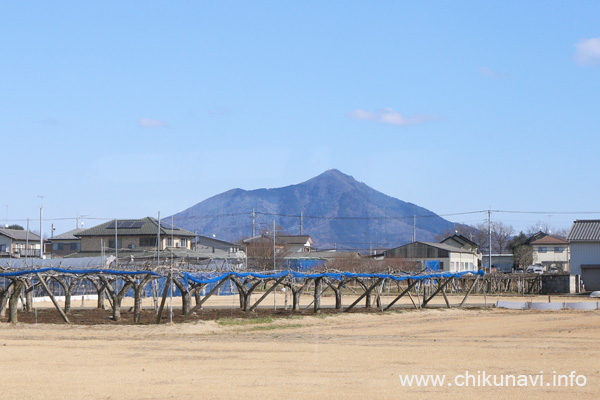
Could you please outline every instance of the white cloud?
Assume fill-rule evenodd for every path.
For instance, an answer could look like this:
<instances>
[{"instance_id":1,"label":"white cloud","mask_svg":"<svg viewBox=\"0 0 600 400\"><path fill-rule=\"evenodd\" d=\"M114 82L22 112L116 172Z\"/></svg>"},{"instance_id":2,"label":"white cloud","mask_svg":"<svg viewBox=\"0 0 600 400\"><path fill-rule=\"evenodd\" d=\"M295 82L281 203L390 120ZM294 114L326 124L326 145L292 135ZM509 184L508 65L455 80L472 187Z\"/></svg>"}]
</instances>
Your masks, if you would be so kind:
<instances>
[{"instance_id":1,"label":"white cloud","mask_svg":"<svg viewBox=\"0 0 600 400\"><path fill-rule=\"evenodd\" d=\"M357 109L349 113L348 116L354 119L372 121L392 125L403 126L416 125L437 119L437 117L430 115L417 115L406 117L391 108L387 108L373 112Z\"/></svg>"},{"instance_id":2,"label":"white cloud","mask_svg":"<svg viewBox=\"0 0 600 400\"><path fill-rule=\"evenodd\" d=\"M159 120L155 120L146 118L140 118L138 122L139 126L146 128L158 128L167 127L167 124L164 122Z\"/></svg>"},{"instance_id":3,"label":"white cloud","mask_svg":"<svg viewBox=\"0 0 600 400\"><path fill-rule=\"evenodd\" d=\"M581 65L600 65L600 37L598 38L594 38L582 40L575 44L576 49L575 58L576 62Z\"/></svg>"}]
</instances>

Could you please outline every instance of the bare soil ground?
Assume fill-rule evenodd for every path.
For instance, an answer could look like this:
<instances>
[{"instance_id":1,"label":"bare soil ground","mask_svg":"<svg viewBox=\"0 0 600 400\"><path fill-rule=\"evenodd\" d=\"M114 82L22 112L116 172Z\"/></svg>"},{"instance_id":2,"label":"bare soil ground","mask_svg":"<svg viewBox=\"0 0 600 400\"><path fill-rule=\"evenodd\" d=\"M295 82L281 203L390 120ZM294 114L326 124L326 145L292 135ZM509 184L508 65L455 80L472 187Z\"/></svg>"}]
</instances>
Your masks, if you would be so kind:
<instances>
[{"instance_id":1,"label":"bare soil ground","mask_svg":"<svg viewBox=\"0 0 600 400\"><path fill-rule=\"evenodd\" d=\"M600 311L514 311L495 309L437 309L420 311L404 309L386 313L361 313L296 316L260 309L257 318L245 319L235 310L208 309L201 313L213 320L196 319L183 323L152 325L117 324L107 319L110 312L90 309L73 310L72 319L82 317L81 324L39 323L56 310L38 308L38 323L0 324L0 399L160 399L177 398L236 399L335 399L464 398L468 399L537 398L543 399L596 398L600 390ZM402 387L398 374L446 374L449 380L467 371L471 373L544 375L545 382L551 383L553 374L568 374L573 371L586 377L587 383L581 387L530 386L526 387L415 387ZM152 319L154 312L148 309L144 319ZM31 314L20 313L20 320L25 321ZM100 320L106 323L89 325Z\"/></svg>"}]
</instances>

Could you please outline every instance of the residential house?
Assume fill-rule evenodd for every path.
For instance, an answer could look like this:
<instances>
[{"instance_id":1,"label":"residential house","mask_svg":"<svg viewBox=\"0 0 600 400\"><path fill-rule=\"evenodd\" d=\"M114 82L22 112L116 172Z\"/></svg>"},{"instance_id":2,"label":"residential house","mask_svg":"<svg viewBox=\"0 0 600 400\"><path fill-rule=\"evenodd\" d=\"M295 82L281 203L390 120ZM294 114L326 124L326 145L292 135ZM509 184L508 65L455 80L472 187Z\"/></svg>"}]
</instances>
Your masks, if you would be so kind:
<instances>
[{"instance_id":1,"label":"residential house","mask_svg":"<svg viewBox=\"0 0 600 400\"><path fill-rule=\"evenodd\" d=\"M46 252L50 253L52 257L62 257L77 253L81 250L81 238L75 235L85 230L84 228L77 228L53 237L48 241Z\"/></svg>"},{"instance_id":2,"label":"residential house","mask_svg":"<svg viewBox=\"0 0 600 400\"><path fill-rule=\"evenodd\" d=\"M196 256L201 254L208 258L234 258L241 259L245 258L245 252L239 246L229 242L205 236L199 235L193 242L192 250L193 250Z\"/></svg>"},{"instance_id":3,"label":"residential house","mask_svg":"<svg viewBox=\"0 0 600 400\"><path fill-rule=\"evenodd\" d=\"M480 264L481 255L474 251L443 243L423 242L415 242L388 250L384 252L384 258L402 259L408 262L417 263L424 269L438 270L444 272L451 272L472 271L477 270Z\"/></svg>"},{"instance_id":4,"label":"residential house","mask_svg":"<svg viewBox=\"0 0 600 400\"><path fill-rule=\"evenodd\" d=\"M570 272L575 275L579 275L583 281L585 289L595 291L600 290L600 220L576 220L573 224L567 237L570 247Z\"/></svg>"},{"instance_id":5,"label":"residential house","mask_svg":"<svg viewBox=\"0 0 600 400\"><path fill-rule=\"evenodd\" d=\"M162 251L168 249L191 250L192 239L197 235L188 231L163 222L159 223L157 219L150 217L141 219L135 219L113 220L79 232L73 235L81 239L81 250L79 255L84 256L102 252L109 253L117 251L122 254L141 255L152 256L158 249Z\"/></svg>"},{"instance_id":6,"label":"residential house","mask_svg":"<svg viewBox=\"0 0 600 400\"><path fill-rule=\"evenodd\" d=\"M30 231L15 229L0 229L0 256L7 257L40 257L40 236Z\"/></svg>"},{"instance_id":7,"label":"residential house","mask_svg":"<svg viewBox=\"0 0 600 400\"><path fill-rule=\"evenodd\" d=\"M275 235L275 244L276 252L281 254L283 253L287 254L294 253L306 253L314 250L314 243L312 239L309 235ZM247 246L260 247L271 247L271 252L273 245L273 236L261 235L242 240L242 243Z\"/></svg>"},{"instance_id":8,"label":"residential house","mask_svg":"<svg viewBox=\"0 0 600 400\"><path fill-rule=\"evenodd\" d=\"M570 258L569 243L567 240L547 234L546 235L532 241L528 244L532 247L533 264L543 264L546 272L569 272L569 264Z\"/></svg>"},{"instance_id":9,"label":"residential house","mask_svg":"<svg viewBox=\"0 0 600 400\"><path fill-rule=\"evenodd\" d=\"M280 235L275 237L283 243L286 253L304 253L311 252L313 249L314 243L312 239L309 235Z\"/></svg>"},{"instance_id":10,"label":"residential house","mask_svg":"<svg viewBox=\"0 0 600 400\"><path fill-rule=\"evenodd\" d=\"M476 253L479 253L479 245L471 240L460 234L455 234L444 239L439 243L445 244L456 247Z\"/></svg>"}]
</instances>

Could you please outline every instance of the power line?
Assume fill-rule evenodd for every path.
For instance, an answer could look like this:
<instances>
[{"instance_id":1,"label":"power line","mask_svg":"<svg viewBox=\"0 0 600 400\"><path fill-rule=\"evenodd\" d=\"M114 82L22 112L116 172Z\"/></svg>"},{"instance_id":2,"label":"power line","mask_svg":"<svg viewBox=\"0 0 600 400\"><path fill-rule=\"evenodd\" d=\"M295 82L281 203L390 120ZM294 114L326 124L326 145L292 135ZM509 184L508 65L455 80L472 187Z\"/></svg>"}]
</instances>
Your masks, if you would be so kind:
<instances>
[{"instance_id":1,"label":"power line","mask_svg":"<svg viewBox=\"0 0 600 400\"><path fill-rule=\"evenodd\" d=\"M465 215L484 214L491 210L492 213L515 214L544 215L600 215L600 211L538 211L506 210L493 209L489 210L481 210L461 212L437 214L433 213L425 215L395 216L327 216L295 214L289 214L262 212L255 211L255 214L272 217L292 218L299 219L338 220L410 220L414 218L420 219L431 218L441 218ZM243 216L252 217L252 211L246 212L212 214L206 215L184 216L175 217L179 221L186 221L217 218ZM59 217L55 218L44 218L48 221L64 221L77 220L77 217ZM98 217L86 216L85 220L100 220L107 221L114 220L116 217ZM11 219L6 218L5 222L25 222L27 218ZM122 220L131 219L133 218L118 218ZM256 224L263 224L261 221Z\"/></svg>"}]
</instances>

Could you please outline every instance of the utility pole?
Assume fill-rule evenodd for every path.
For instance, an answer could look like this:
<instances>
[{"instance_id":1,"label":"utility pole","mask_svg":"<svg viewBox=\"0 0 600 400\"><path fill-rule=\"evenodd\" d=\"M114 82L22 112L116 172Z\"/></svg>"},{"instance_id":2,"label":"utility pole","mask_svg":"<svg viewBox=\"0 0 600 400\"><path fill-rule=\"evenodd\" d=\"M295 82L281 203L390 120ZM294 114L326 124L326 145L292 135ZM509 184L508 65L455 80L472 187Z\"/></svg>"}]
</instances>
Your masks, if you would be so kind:
<instances>
[{"instance_id":1,"label":"utility pole","mask_svg":"<svg viewBox=\"0 0 600 400\"><path fill-rule=\"evenodd\" d=\"M170 274L169 274L171 278L169 282L170 286L169 287L170 296L169 311L170 311L169 318L169 322L172 322L173 316L173 263L175 254L172 250L170 260ZM172 213L171 224L171 246L175 248L174 237L174 216Z\"/></svg>"},{"instance_id":2,"label":"utility pole","mask_svg":"<svg viewBox=\"0 0 600 400\"><path fill-rule=\"evenodd\" d=\"M27 219L26 234L26 239L25 258L25 262L27 266L28 257L29 243L29 218Z\"/></svg>"},{"instance_id":3,"label":"utility pole","mask_svg":"<svg viewBox=\"0 0 600 400\"><path fill-rule=\"evenodd\" d=\"M43 246L43 198L46 196L40 195L36 196L41 199L40 214L40 257L42 260L44 251Z\"/></svg>"},{"instance_id":4,"label":"utility pole","mask_svg":"<svg viewBox=\"0 0 600 400\"><path fill-rule=\"evenodd\" d=\"M488 232L489 238L488 236L489 244L489 271L491 274L492 266L492 239L491 220L491 209L489 209L488 212Z\"/></svg>"},{"instance_id":5,"label":"utility pole","mask_svg":"<svg viewBox=\"0 0 600 400\"><path fill-rule=\"evenodd\" d=\"M117 229L118 223L118 219L115 219L115 269L118 269L118 227Z\"/></svg>"},{"instance_id":6,"label":"utility pole","mask_svg":"<svg viewBox=\"0 0 600 400\"><path fill-rule=\"evenodd\" d=\"M273 271L277 270L276 269L276 249L275 242L276 244L275 236L276 238L275 223L275 217L273 220ZM273 296L274 294L274 309L277 310L276 297L277 293L275 289Z\"/></svg>"},{"instance_id":7,"label":"utility pole","mask_svg":"<svg viewBox=\"0 0 600 400\"><path fill-rule=\"evenodd\" d=\"M157 223L158 227L157 234L157 268L158 268L160 260L160 248L161 244L160 233L160 211L158 211L158 216Z\"/></svg>"},{"instance_id":8,"label":"utility pole","mask_svg":"<svg viewBox=\"0 0 600 400\"><path fill-rule=\"evenodd\" d=\"M51 246L53 246L52 242L53 240L55 228L54 229L54 225L52 222L51 227ZM50 253L50 257L52 260L53 256L53 252L51 247Z\"/></svg>"},{"instance_id":9,"label":"utility pole","mask_svg":"<svg viewBox=\"0 0 600 400\"><path fill-rule=\"evenodd\" d=\"M301 210L300 221L300 235L303 235L303 213Z\"/></svg>"},{"instance_id":10,"label":"utility pole","mask_svg":"<svg viewBox=\"0 0 600 400\"><path fill-rule=\"evenodd\" d=\"M413 215L413 243L416 242L416 215Z\"/></svg>"},{"instance_id":11,"label":"utility pole","mask_svg":"<svg viewBox=\"0 0 600 400\"><path fill-rule=\"evenodd\" d=\"M256 235L256 220L255 211L253 207L252 214L252 237L255 237Z\"/></svg>"}]
</instances>

